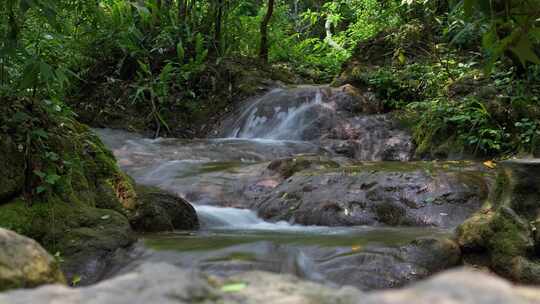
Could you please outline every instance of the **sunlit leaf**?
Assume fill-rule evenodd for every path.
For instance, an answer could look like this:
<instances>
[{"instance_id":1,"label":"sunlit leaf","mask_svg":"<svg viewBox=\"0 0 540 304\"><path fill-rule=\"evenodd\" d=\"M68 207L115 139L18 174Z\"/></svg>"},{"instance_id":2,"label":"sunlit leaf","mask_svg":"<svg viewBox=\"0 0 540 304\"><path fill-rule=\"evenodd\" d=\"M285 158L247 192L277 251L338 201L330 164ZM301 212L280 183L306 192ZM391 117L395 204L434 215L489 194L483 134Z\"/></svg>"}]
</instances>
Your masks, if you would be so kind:
<instances>
[{"instance_id":1,"label":"sunlit leaf","mask_svg":"<svg viewBox=\"0 0 540 304\"><path fill-rule=\"evenodd\" d=\"M246 288L247 286L247 284L242 282L241 283L237 283L227 284L221 287L221 291L224 292L230 293L239 292Z\"/></svg>"},{"instance_id":2,"label":"sunlit leaf","mask_svg":"<svg viewBox=\"0 0 540 304\"><path fill-rule=\"evenodd\" d=\"M486 161L482 164L486 167L492 169L496 168L496 164L493 161L489 160L487 161Z\"/></svg>"}]
</instances>

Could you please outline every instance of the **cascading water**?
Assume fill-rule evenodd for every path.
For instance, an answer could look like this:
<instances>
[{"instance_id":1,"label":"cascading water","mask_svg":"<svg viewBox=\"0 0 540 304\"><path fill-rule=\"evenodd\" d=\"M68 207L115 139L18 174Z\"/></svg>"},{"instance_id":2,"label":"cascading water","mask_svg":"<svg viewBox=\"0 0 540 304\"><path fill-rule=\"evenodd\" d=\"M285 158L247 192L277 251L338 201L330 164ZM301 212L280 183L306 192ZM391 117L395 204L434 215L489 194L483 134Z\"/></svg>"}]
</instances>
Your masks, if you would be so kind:
<instances>
[{"instance_id":1,"label":"cascading water","mask_svg":"<svg viewBox=\"0 0 540 304\"><path fill-rule=\"evenodd\" d=\"M333 110L331 106L323 101L323 88L310 88L312 89L301 91L304 95L290 96L284 95L289 92L282 89L276 89L249 106L245 109L232 126L232 132L227 135L233 138L264 139L287 140L302 140L311 139L308 133L319 129L314 125L320 122L324 116L332 116ZM280 102L276 104L277 99Z\"/></svg>"},{"instance_id":2,"label":"cascading water","mask_svg":"<svg viewBox=\"0 0 540 304\"><path fill-rule=\"evenodd\" d=\"M145 260L166 261L186 267L193 267L215 275L227 275L242 271L255 269L278 272L287 272L312 280L341 285L355 285L362 288L382 287L397 279L409 279L415 268L403 256L405 250L395 247L421 236L447 233L436 229L303 226L284 221L266 222L249 209L261 197L286 182L268 169L272 160L303 155L334 157L336 149L328 149L329 143L354 142L362 152L357 154L367 160L376 160L385 155L406 159L411 139L391 129L381 117L368 117L360 122L360 127L354 125L355 120L343 115L351 111L354 100L341 92L324 86L306 86L291 89L277 89L248 103L222 123L214 134L215 138L190 140L168 139L149 139L121 131L98 129L97 133L114 152L122 169L131 175L138 183L155 186L182 196L194 205L202 225L201 232L145 235L145 248L153 248L140 259ZM358 281L357 273L368 273L372 270L383 275ZM395 154L396 147L402 149ZM304 191L310 191L307 184Z\"/></svg>"}]
</instances>

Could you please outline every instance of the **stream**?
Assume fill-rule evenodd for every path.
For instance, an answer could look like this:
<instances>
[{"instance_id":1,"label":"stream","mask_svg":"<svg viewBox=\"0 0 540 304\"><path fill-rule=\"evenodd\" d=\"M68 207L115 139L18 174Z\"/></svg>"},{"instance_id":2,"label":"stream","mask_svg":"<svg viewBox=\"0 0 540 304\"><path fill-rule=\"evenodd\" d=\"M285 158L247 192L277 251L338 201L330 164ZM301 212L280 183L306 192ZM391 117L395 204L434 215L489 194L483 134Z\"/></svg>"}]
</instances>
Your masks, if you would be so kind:
<instances>
[{"instance_id":1,"label":"stream","mask_svg":"<svg viewBox=\"0 0 540 304\"><path fill-rule=\"evenodd\" d=\"M275 160L303 157L326 159L346 168L370 165L394 166L410 159L412 143L408 134L396 128L388 117L379 115L363 116L351 114L350 105L355 100L340 91L326 87L307 86L291 89L276 89L261 97L250 101L222 122L214 134L215 138L187 140L183 139L151 139L123 131L107 129L95 130L106 145L114 152L121 168L141 184L155 186L181 196L195 206L202 228L194 232L181 231L142 235L137 247L130 253L131 261L117 272L126 272L147 261L164 261L186 268L193 268L216 276L227 276L249 270L260 270L290 274L330 285L351 285L366 290L399 286L450 266L456 253L442 241L454 228L451 211L418 207L411 207L413 217L423 224L387 221L373 208L360 208L350 202L335 217L329 212L329 218L351 218L350 222L303 221L301 215L289 212L284 215L266 214L260 209L271 199L283 199L288 194L275 194L276 189L293 188L297 178L329 174L326 166L320 171L283 177L268 169ZM444 169L420 162L398 174L381 170L384 182L406 183L411 188L417 178L419 184L429 186L425 192L398 189L400 200L411 206L417 198L433 192L448 200L455 210L456 222L480 207L479 199L472 199L480 186L469 191L468 183L458 182L459 191L443 183L451 183L453 176L475 171L467 165L448 174L440 181L433 182L433 189L419 175ZM345 181L328 188L321 184L321 194L310 190L313 198L322 197L336 187L348 183L344 193L330 193L338 198L337 206L343 205L338 199L351 195L371 197L364 186L355 189L349 179L364 179L350 173ZM303 192L307 192L305 183L301 182ZM409 202L401 198L413 195ZM465 194L453 198L456 192ZM421 198L423 203L433 198ZM445 201L435 207L443 208Z\"/></svg>"}]
</instances>

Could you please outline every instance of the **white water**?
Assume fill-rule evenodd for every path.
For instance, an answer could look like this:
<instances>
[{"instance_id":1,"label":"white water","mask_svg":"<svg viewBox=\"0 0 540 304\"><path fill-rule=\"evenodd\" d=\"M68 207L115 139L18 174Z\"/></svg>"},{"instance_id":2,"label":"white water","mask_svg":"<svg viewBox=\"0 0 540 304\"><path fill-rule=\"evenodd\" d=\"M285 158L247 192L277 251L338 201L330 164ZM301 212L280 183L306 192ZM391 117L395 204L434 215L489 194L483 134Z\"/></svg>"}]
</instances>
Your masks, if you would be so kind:
<instances>
[{"instance_id":1,"label":"white water","mask_svg":"<svg viewBox=\"0 0 540 304\"><path fill-rule=\"evenodd\" d=\"M322 228L293 225L286 222L271 223L260 219L252 210L214 206L222 201L234 201L237 193L242 192L242 187L248 180L256 179L269 160L304 153L327 153L316 145L309 142L261 138L255 139L215 139L190 141L170 139L148 139L122 131L106 129L97 129L96 131L107 145L112 149L121 167L133 177L138 183L155 186L172 192L185 198L193 204L205 230L236 230L312 231Z\"/></svg>"},{"instance_id":2,"label":"white water","mask_svg":"<svg viewBox=\"0 0 540 304\"><path fill-rule=\"evenodd\" d=\"M309 230L318 229L318 227L312 226L308 226L292 225L284 221L273 223L267 222L258 217L255 212L247 209L243 209L211 206L205 205L194 205L202 225L202 228L221 229L259 230L287 230L291 231L302 230Z\"/></svg>"},{"instance_id":3,"label":"white water","mask_svg":"<svg viewBox=\"0 0 540 304\"><path fill-rule=\"evenodd\" d=\"M290 156L303 153L325 154L327 152L314 143L302 140L310 129L318 129L314 125L320 118L333 112L332 106L324 100L323 91L324 87L307 87L300 90L289 90L277 89L250 104L234 121L231 131L222 138L203 140L149 139L120 131L108 130L96 130L106 144L113 149L120 165L140 183L159 187L173 192L186 198L195 206L204 229L280 230L313 230L318 228L290 224L286 222L270 223L258 218L255 212L244 209L216 207L207 204L216 204L215 200L228 200L237 182L253 175L250 171L250 164ZM211 171L207 169L224 162L238 163L224 170ZM194 188L197 194L192 195Z\"/></svg>"},{"instance_id":4,"label":"white water","mask_svg":"<svg viewBox=\"0 0 540 304\"><path fill-rule=\"evenodd\" d=\"M331 115L334 111L332 105L324 100L323 91L324 87L313 87L309 89L304 88L301 92L304 95L297 95L285 90L275 90L264 96L244 109L238 117L234 119L230 132L224 135L233 138L263 139L286 140L301 140L305 138L308 131L318 129L314 125L325 115ZM307 96L303 96L308 92Z\"/></svg>"}]
</instances>

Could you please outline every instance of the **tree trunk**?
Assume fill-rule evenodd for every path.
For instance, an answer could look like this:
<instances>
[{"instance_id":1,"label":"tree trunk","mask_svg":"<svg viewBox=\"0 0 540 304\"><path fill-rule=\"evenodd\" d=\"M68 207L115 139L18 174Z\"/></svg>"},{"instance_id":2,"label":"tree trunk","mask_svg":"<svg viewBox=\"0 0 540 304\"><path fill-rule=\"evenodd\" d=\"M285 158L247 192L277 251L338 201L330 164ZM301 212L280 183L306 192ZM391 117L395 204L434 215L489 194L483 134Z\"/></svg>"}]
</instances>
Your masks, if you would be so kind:
<instances>
[{"instance_id":1,"label":"tree trunk","mask_svg":"<svg viewBox=\"0 0 540 304\"><path fill-rule=\"evenodd\" d=\"M266 14L263 19L260 26L260 34L261 36L259 54L259 58L265 62L268 62L268 25L272 17L274 8L274 0L268 0L268 6Z\"/></svg>"},{"instance_id":2,"label":"tree trunk","mask_svg":"<svg viewBox=\"0 0 540 304\"><path fill-rule=\"evenodd\" d=\"M185 22L186 17L187 13L187 0L178 0L178 18L183 22Z\"/></svg>"},{"instance_id":3,"label":"tree trunk","mask_svg":"<svg viewBox=\"0 0 540 304\"><path fill-rule=\"evenodd\" d=\"M215 16L214 33L214 39L215 51L217 55L221 55L221 40L222 28L223 6L223 0L216 0Z\"/></svg>"}]
</instances>

